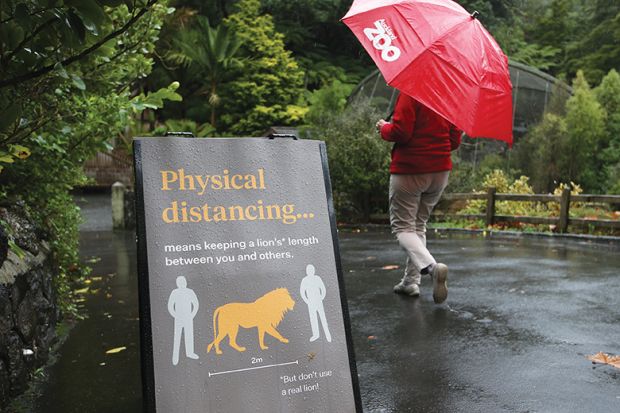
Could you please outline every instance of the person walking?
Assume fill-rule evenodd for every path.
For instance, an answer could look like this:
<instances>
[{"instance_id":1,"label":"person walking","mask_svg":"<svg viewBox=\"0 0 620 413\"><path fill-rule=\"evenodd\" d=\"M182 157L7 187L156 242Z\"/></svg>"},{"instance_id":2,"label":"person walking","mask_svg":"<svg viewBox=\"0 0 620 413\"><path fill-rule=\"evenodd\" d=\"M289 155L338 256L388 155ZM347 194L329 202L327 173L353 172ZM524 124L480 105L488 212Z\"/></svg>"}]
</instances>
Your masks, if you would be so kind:
<instances>
[{"instance_id":1,"label":"person walking","mask_svg":"<svg viewBox=\"0 0 620 413\"><path fill-rule=\"evenodd\" d=\"M448 268L445 264L437 262L426 247L426 224L433 209L439 200L448 182L449 175L452 168L451 152L460 146L462 131L439 115L411 97L401 93L397 99L391 123L381 119L375 124L382 139L394 143L392 151L390 169L389 200L390 223L392 231L396 236L399 244L407 254L405 273L402 279L394 288L394 292L419 297L421 275L430 275L433 282L433 298L435 303L441 303L446 300L448 293L447 283Z\"/></svg>"}]
</instances>

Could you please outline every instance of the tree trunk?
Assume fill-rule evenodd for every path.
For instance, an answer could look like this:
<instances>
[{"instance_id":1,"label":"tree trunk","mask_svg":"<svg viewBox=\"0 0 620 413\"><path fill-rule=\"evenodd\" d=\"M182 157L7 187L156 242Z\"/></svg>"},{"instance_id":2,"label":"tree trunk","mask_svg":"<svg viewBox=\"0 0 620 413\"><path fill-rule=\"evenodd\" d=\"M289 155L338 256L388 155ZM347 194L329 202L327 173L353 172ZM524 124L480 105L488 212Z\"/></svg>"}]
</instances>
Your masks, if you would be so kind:
<instances>
[{"instance_id":1,"label":"tree trunk","mask_svg":"<svg viewBox=\"0 0 620 413\"><path fill-rule=\"evenodd\" d=\"M214 98L216 95L216 83L214 79L211 82L211 96L210 94L211 100L211 124L215 129L216 127L216 103Z\"/></svg>"}]
</instances>

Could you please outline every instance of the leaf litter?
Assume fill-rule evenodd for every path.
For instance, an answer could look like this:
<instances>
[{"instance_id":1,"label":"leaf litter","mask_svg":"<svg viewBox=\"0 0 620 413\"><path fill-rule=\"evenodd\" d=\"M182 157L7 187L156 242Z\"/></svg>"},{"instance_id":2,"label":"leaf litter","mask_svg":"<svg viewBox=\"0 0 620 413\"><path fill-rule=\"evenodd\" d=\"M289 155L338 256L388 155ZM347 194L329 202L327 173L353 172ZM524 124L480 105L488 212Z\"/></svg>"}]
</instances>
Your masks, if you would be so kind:
<instances>
[{"instance_id":1,"label":"leaf litter","mask_svg":"<svg viewBox=\"0 0 620 413\"><path fill-rule=\"evenodd\" d=\"M600 352L594 355L586 356L586 358L590 360L594 364L607 364L619 369L620 369L620 356L618 355L613 356L602 352Z\"/></svg>"},{"instance_id":2,"label":"leaf litter","mask_svg":"<svg viewBox=\"0 0 620 413\"><path fill-rule=\"evenodd\" d=\"M106 354L116 354L125 350L126 350L126 347L124 346L120 347L117 347L106 351Z\"/></svg>"}]
</instances>

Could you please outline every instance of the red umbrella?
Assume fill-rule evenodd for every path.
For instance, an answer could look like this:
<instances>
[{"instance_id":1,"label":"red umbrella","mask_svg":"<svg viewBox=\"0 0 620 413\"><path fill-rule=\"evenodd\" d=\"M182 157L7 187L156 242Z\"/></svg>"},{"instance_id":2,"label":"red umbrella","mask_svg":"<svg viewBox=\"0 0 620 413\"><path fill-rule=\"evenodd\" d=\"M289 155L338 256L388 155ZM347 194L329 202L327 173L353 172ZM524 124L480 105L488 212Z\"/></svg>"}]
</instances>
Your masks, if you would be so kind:
<instances>
[{"instance_id":1,"label":"red umbrella","mask_svg":"<svg viewBox=\"0 0 620 413\"><path fill-rule=\"evenodd\" d=\"M455 2L448 0L355 0L349 11L342 20L350 28L373 59L389 85L412 97L433 110L473 137L496 138L512 145L512 86L509 74L507 58L493 38L476 18Z\"/></svg>"}]
</instances>

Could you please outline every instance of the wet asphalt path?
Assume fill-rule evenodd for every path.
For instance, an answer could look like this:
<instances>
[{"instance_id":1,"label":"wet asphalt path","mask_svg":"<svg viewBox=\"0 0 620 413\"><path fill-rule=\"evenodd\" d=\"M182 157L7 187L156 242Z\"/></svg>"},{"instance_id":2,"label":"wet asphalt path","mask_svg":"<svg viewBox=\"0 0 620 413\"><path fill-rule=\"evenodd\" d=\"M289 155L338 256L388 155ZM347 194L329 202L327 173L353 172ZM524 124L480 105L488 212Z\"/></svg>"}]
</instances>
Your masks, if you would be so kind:
<instances>
[{"instance_id":1,"label":"wet asphalt path","mask_svg":"<svg viewBox=\"0 0 620 413\"><path fill-rule=\"evenodd\" d=\"M362 393L365 409L374 412L620 412L620 370L607 366L594 367L584 356L601 351L620 355L620 255L617 249L570 242L538 241L530 239L494 240L477 237L435 238L428 242L437 259L450 266L449 298L446 305L437 306L432 301L430 278L423 280L421 298L415 299L395 295L390 289L399 279L402 270L381 270L385 266L402 263L402 255L387 233L342 234L341 243Z\"/></svg>"},{"instance_id":2,"label":"wet asphalt path","mask_svg":"<svg viewBox=\"0 0 620 413\"><path fill-rule=\"evenodd\" d=\"M404 256L388 232L341 232L340 241L364 411L370 412L620 412L620 370L607 366L593 366L584 356L601 351L620 355L620 250L583 243L525 239L500 240L469 236L454 237L430 236L429 245L436 258L450 266L450 293L446 306L432 303L429 278L423 280L421 298L406 298L392 293L392 287L401 277ZM88 196L82 202L87 221L82 228L82 256L87 259L97 255L101 260L93 264L93 277L83 304L89 316L75 327L64 345L34 410L38 413L112 413L139 412L141 408L135 239L132 233L110 231L106 196ZM107 356L106 350L123 346L126 350Z\"/></svg>"},{"instance_id":3,"label":"wet asphalt path","mask_svg":"<svg viewBox=\"0 0 620 413\"><path fill-rule=\"evenodd\" d=\"M75 325L60 350L58 360L48 372L49 378L47 383L41 390L41 396L36 400L35 413L125 413L142 412L139 348L139 332L137 274L135 234L131 232L111 232L111 212L109 195L86 196L78 198L78 203L82 208L86 220L81 227L80 246L82 259L93 269L89 284L78 286L78 290L89 289L79 295L83 301L79 305L87 317ZM107 355L106 350L126 347L118 353Z\"/></svg>"}]
</instances>

